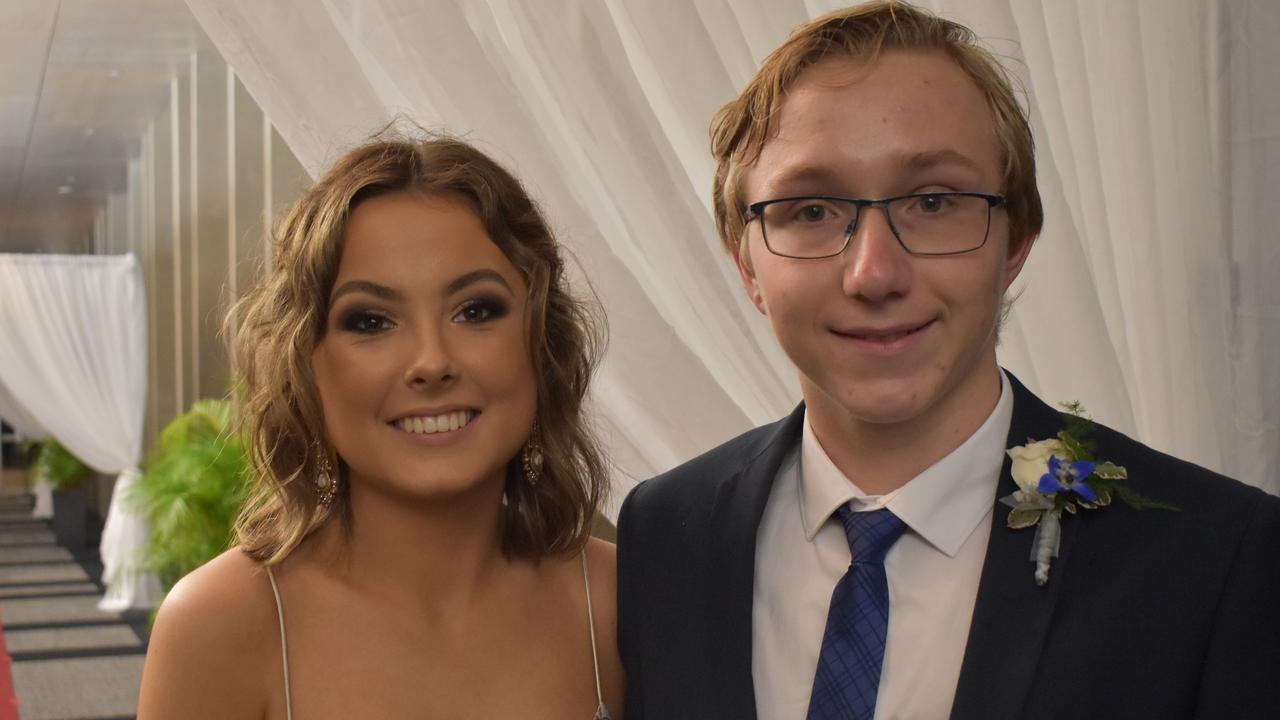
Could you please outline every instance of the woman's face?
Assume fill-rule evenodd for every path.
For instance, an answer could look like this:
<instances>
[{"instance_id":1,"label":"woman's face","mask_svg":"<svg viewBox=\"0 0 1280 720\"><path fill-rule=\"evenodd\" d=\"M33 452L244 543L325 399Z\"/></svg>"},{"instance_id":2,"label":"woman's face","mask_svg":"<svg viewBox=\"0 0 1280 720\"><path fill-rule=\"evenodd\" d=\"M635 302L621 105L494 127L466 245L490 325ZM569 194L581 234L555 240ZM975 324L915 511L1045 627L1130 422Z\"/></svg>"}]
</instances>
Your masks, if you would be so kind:
<instances>
[{"instance_id":1,"label":"woman's face","mask_svg":"<svg viewBox=\"0 0 1280 720\"><path fill-rule=\"evenodd\" d=\"M352 493L379 492L411 499L442 498L504 481L505 466L526 441L536 410L536 385L525 336L526 282L490 238L478 217L464 201L447 197L426 197L404 192L374 197L359 204L349 218L324 332L311 360L323 411L327 437L348 467Z\"/></svg>"}]
</instances>

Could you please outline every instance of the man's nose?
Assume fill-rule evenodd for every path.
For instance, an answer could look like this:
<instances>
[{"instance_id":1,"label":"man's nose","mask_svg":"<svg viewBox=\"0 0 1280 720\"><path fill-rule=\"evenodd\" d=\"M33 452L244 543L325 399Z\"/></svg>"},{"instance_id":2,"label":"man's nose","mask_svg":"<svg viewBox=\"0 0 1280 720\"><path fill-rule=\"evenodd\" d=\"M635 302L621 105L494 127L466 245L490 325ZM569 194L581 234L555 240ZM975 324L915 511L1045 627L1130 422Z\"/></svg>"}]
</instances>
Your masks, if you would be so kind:
<instances>
[{"instance_id":1,"label":"man's nose","mask_svg":"<svg viewBox=\"0 0 1280 720\"><path fill-rule=\"evenodd\" d=\"M905 294L910 288L913 275L912 257L898 240L890 224L886 207L862 207L849 243L841 259L845 264L842 280L842 288L847 295L876 303Z\"/></svg>"}]
</instances>

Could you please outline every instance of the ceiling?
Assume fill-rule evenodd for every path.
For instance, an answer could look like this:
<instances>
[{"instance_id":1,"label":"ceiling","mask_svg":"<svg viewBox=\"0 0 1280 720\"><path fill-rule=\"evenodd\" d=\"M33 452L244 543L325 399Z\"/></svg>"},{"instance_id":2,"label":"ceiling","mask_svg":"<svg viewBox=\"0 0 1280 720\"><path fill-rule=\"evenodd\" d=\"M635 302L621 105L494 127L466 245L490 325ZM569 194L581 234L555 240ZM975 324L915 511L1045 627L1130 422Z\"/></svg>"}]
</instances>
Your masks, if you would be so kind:
<instances>
[{"instance_id":1,"label":"ceiling","mask_svg":"<svg viewBox=\"0 0 1280 720\"><path fill-rule=\"evenodd\" d=\"M128 158L136 152L147 123L167 105L170 78L186 70L192 52L206 42L183 0L1 0L0 5L0 252L85 252L95 213L110 192L125 190Z\"/></svg>"}]
</instances>

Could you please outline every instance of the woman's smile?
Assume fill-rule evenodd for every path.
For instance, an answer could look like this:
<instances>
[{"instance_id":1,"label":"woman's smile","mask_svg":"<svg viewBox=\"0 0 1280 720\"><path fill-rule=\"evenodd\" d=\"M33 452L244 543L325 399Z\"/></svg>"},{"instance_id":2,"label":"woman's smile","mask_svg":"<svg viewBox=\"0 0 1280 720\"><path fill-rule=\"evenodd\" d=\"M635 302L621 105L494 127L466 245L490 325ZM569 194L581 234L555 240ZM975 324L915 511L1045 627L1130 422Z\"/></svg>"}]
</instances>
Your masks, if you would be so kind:
<instances>
[{"instance_id":1,"label":"woman's smile","mask_svg":"<svg viewBox=\"0 0 1280 720\"><path fill-rule=\"evenodd\" d=\"M439 445L461 441L470 435L469 431L480 416L479 411L468 409L445 412L413 414L398 419L388 424L408 441L424 445Z\"/></svg>"},{"instance_id":2,"label":"woman's smile","mask_svg":"<svg viewBox=\"0 0 1280 720\"><path fill-rule=\"evenodd\" d=\"M536 384L525 331L527 285L521 274L494 243L469 205L451 197L426 197L409 193L394 193L367 198L355 207L348 223L330 301L326 331L312 356L328 437L352 473L351 492L357 495L372 488L423 497L439 492L450 493L488 483L500 494L507 465L527 439L536 408Z\"/></svg>"}]
</instances>

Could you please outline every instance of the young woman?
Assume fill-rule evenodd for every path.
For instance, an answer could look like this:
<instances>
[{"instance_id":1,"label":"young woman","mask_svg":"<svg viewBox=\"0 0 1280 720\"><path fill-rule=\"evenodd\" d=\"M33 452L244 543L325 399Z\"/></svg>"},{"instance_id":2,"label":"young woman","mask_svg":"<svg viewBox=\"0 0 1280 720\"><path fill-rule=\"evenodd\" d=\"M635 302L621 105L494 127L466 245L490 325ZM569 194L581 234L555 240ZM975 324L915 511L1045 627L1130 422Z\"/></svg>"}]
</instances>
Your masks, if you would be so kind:
<instances>
[{"instance_id":1,"label":"young woman","mask_svg":"<svg viewBox=\"0 0 1280 720\"><path fill-rule=\"evenodd\" d=\"M619 719L624 681L615 647L614 547L587 535L606 483L604 463L581 410L599 338L592 313L569 293L557 242L519 182L481 152L457 140L375 142L350 152L296 204L277 233L271 273L231 315L242 319L231 334L257 486L238 528L240 544L176 585L156 618L141 689L139 718L426 718Z\"/></svg>"}]
</instances>

